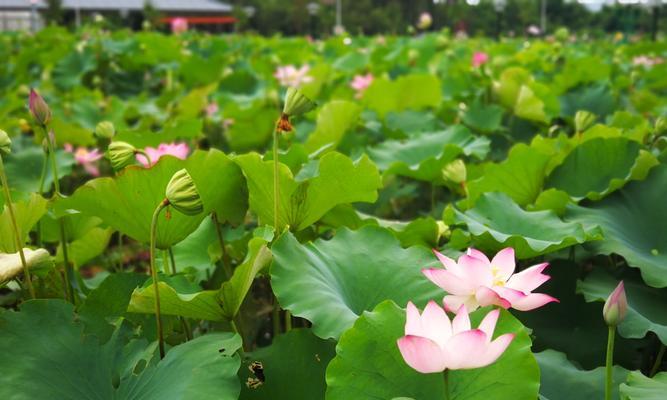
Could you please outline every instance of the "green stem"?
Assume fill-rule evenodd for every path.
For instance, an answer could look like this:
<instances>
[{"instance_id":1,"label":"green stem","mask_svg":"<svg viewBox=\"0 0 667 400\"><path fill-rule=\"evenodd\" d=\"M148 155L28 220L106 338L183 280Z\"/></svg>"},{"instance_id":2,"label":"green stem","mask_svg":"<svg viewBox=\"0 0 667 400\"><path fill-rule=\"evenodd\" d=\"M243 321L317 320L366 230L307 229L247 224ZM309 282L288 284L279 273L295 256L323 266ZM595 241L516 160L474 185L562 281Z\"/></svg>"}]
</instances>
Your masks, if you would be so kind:
<instances>
[{"instance_id":1,"label":"green stem","mask_svg":"<svg viewBox=\"0 0 667 400\"><path fill-rule=\"evenodd\" d=\"M34 288L32 284L30 273L23 250L23 245L19 228L15 216L7 179L4 166L4 162L0 155L0 178L3 189L6 204L9 211L10 218L12 223L12 227L14 231L15 241L21 262L23 267L25 280L28 287L31 298L35 299L36 297Z\"/></svg>"},{"instance_id":2,"label":"green stem","mask_svg":"<svg viewBox=\"0 0 667 400\"><path fill-rule=\"evenodd\" d=\"M150 266L153 282L155 301L155 311L157 330L159 349L161 359L164 358L165 353L164 346L164 341L161 317L160 308L160 302L158 282L158 275L155 260L156 238L158 217L161 211L169 205L169 201L165 199L157 206L153 214L150 229Z\"/></svg>"},{"instance_id":3,"label":"green stem","mask_svg":"<svg viewBox=\"0 0 667 400\"><path fill-rule=\"evenodd\" d=\"M613 360L614 342L616 326L610 326L608 333L608 338L606 360L606 367L605 394L605 400L612 400L613 370Z\"/></svg>"},{"instance_id":4,"label":"green stem","mask_svg":"<svg viewBox=\"0 0 667 400\"><path fill-rule=\"evenodd\" d=\"M65 277L66 285L65 289L69 301L73 304L75 303L75 300L73 288L73 278L74 272L72 267L69 261L68 253L67 240L65 227L65 223L64 216L58 219L59 224L59 228L60 238L63 255L63 261L65 268Z\"/></svg>"},{"instance_id":5,"label":"green stem","mask_svg":"<svg viewBox=\"0 0 667 400\"><path fill-rule=\"evenodd\" d=\"M221 250L223 269L225 273L227 280L231 279L233 272L231 266L231 260L225 246L224 238L218 218L217 213L213 211L212 218L215 228Z\"/></svg>"},{"instance_id":6,"label":"green stem","mask_svg":"<svg viewBox=\"0 0 667 400\"><path fill-rule=\"evenodd\" d=\"M292 327L292 316L290 311L289 310L285 310L285 332L287 332L291 331Z\"/></svg>"},{"instance_id":7,"label":"green stem","mask_svg":"<svg viewBox=\"0 0 667 400\"><path fill-rule=\"evenodd\" d=\"M48 145L49 152L49 156L51 160L51 165L52 171L55 190L55 194L60 195L60 189L57 166L57 160L55 148L55 144L51 137L54 135L49 135L47 131L46 127L42 127L46 136Z\"/></svg>"},{"instance_id":8,"label":"green stem","mask_svg":"<svg viewBox=\"0 0 667 400\"><path fill-rule=\"evenodd\" d=\"M658 371L662 363L663 357L665 353L666 347L665 345L661 343L659 352L653 365L650 372L649 377L653 377Z\"/></svg>"},{"instance_id":9,"label":"green stem","mask_svg":"<svg viewBox=\"0 0 667 400\"><path fill-rule=\"evenodd\" d=\"M123 270L123 261L124 257L123 246L123 234L119 230L118 235L118 251L119 257L118 270L122 272Z\"/></svg>"},{"instance_id":10,"label":"green stem","mask_svg":"<svg viewBox=\"0 0 667 400\"><path fill-rule=\"evenodd\" d=\"M173 247L169 247L168 252L170 260L171 266L172 275L175 275L177 272L174 254L172 248Z\"/></svg>"},{"instance_id":11,"label":"green stem","mask_svg":"<svg viewBox=\"0 0 667 400\"><path fill-rule=\"evenodd\" d=\"M443 373L444 383L445 400L450 400L450 396L449 379L449 369L445 369Z\"/></svg>"},{"instance_id":12,"label":"green stem","mask_svg":"<svg viewBox=\"0 0 667 400\"><path fill-rule=\"evenodd\" d=\"M47 151L44 155L44 160L42 164L42 170L40 176L38 194L43 195L46 176L48 170L49 156ZM38 247L42 248L42 225L41 220L37 222L37 241Z\"/></svg>"},{"instance_id":13,"label":"green stem","mask_svg":"<svg viewBox=\"0 0 667 400\"><path fill-rule=\"evenodd\" d=\"M274 128L273 137L273 161L274 183L274 226L276 238L279 233L278 225L279 221L279 166L278 141L278 130Z\"/></svg>"},{"instance_id":14,"label":"green stem","mask_svg":"<svg viewBox=\"0 0 667 400\"><path fill-rule=\"evenodd\" d=\"M281 327L280 320L280 307L274 294L274 303L272 312L272 316L273 336L274 338L278 336L280 332Z\"/></svg>"}]
</instances>

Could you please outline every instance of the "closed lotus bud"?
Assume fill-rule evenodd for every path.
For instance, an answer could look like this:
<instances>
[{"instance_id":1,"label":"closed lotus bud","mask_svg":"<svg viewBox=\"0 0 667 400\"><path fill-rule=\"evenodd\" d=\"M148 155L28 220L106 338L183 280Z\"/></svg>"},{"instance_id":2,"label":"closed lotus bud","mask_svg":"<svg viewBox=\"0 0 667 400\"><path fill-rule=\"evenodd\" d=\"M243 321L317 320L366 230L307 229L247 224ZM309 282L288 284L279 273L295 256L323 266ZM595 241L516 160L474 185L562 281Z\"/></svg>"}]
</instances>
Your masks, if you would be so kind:
<instances>
[{"instance_id":1,"label":"closed lotus bud","mask_svg":"<svg viewBox=\"0 0 667 400\"><path fill-rule=\"evenodd\" d=\"M656 119L655 126L655 135L658 135L656 136L667 134L667 118L665 117L660 117Z\"/></svg>"},{"instance_id":2,"label":"closed lotus bud","mask_svg":"<svg viewBox=\"0 0 667 400\"><path fill-rule=\"evenodd\" d=\"M11 151L11 140L6 132L0 129L0 156L8 155Z\"/></svg>"},{"instance_id":3,"label":"closed lotus bud","mask_svg":"<svg viewBox=\"0 0 667 400\"><path fill-rule=\"evenodd\" d=\"M277 130L284 132L288 132L292 130L292 126L289 120L290 117L304 114L316 108L317 104L304 95L297 88L289 87L286 93L284 107L280 118L277 124Z\"/></svg>"},{"instance_id":4,"label":"closed lotus bud","mask_svg":"<svg viewBox=\"0 0 667 400\"><path fill-rule=\"evenodd\" d=\"M180 212L187 215L197 215L203 211L203 204L196 186L192 178L186 169L181 169L174 174L167 186L166 191L166 198L169 202L170 205Z\"/></svg>"},{"instance_id":5,"label":"closed lotus bud","mask_svg":"<svg viewBox=\"0 0 667 400\"><path fill-rule=\"evenodd\" d=\"M111 139L115 136L115 128L112 122L108 121L102 121L96 125L95 132L96 136L100 138Z\"/></svg>"},{"instance_id":6,"label":"closed lotus bud","mask_svg":"<svg viewBox=\"0 0 667 400\"><path fill-rule=\"evenodd\" d=\"M49 107L42 97L33 89L31 88L29 98L29 107L30 111L34 118L36 122L43 126L45 126L50 122L51 118L51 111Z\"/></svg>"},{"instance_id":7,"label":"closed lotus bud","mask_svg":"<svg viewBox=\"0 0 667 400\"><path fill-rule=\"evenodd\" d=\"M466 169L465 164L461 159L457 159L444 166L442 172L443 179L459 184L466 182L467 177L467 173Z\"/></svg>"},{"instance_id":8,"label":"closed lotus bud","mask_svg":"<svg viewBox=\"0 0 667 400\"><path fill-rule=\"evenodd\" d=\"M575 128L577 133L583 132L589 128L595 123L596 119L596 115L587 111L578 111L575 115Z\"/></svg>"},{"instance_id":9,"label":"closed lotus bud","mask_svg":"<svg viewBox=\"0 0 667 400\"><path fill-rule=\"evenodd\" d=\"M109 159L112 166L116 171L120 170L134 163L135 159L135 155L137 151L135 147L128 143L120 141L116 141L109 144L107 152L107 158Z\"/></svg>"},{"instance_id":10,"label":"closed lotus bud","mask_svg":"<svg viewBox=\"0 0 667 400\"><path fill-rule=\"evenodd\" d=\"M603 310L603 316L605 321L608 326L617 326L623 321L627 313L628 305L623 281L621 281L610 295L605 302Z\"/></svg>"}]
</instances>

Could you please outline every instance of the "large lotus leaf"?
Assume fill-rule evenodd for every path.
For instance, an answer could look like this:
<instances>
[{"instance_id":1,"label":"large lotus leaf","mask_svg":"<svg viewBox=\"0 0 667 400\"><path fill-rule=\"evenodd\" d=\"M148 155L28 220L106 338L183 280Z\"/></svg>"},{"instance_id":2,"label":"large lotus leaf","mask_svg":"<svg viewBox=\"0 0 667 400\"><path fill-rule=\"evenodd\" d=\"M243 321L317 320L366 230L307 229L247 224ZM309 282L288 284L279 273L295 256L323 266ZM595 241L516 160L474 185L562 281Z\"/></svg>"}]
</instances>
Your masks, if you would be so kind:
<instances>
[{"instance_id":1,"label":"large lotus leaf","mask_svg":"<svg viewBox=\"0 0 667 400\"><path fill-rule=\"evenodd\" d=\"M5 166L10 188L14 191L26 193L39 192L39 186L45 157L44 152L41 147L31 146L10 155L6 160ZM70 174L75 161L72 153L59 150L56 153L58 176L61 178ZM48 192L53 184L53 175L49 163L44 181L43 192Z\"/></svg>"},{"instance_id":2,"label":"large lotus leaf","mask_svg":"<svg viewBox=\"0 0 667 400\"><path fill-rule=\"evenodd\" d=\"M663 400L667 391L667 372L662 372L656 375L652 378L647 377L638 371L633 371L628 375L627 382L620 386L621 400Z\"/></svg>"},{"instance_id":3,"label":"large lotus leaf","mask_svg":"<svg viewBox=\"0 0 667 400\"><path fill-rule=\"evenodd\" d=\"M594 244L595 249L598 253L609 254L615 253L623 256L629 265L640 269L644 280L649 285L660 288L667 286L667 232L664 228L667 224L667 208L659 206L667 196L667 166L661 165L652 170L645 181L630 182L623 188L602 200L587 207L569 207L566 219L589 225L599 225L602 229L605 239Z\"/></svg>"},{"instance_id":4,"label":"large lotus leaf","mask_svg":"<svg viewBox=\"0 0 667 400\"><path fill-rule=\"evenodd\" d=\"M393 82L383 78L376 78L369 88L364 92L363 101L367 104L368 108L377 112L382 117L391 111L416 110L428 107L436 107L440 105L442 99L441 84L440 80L433 75L427 74L412 74L402 76Z\"/></svg>"},{"instance_id":5,"label":"large lotus leaf","mask_svg":"<svg viewBox=\"0 0 667 400\"><path fill-rule=\"evenodd\" d=\"M223 320L223 314L221 306L218 301L218 295L216 291L181 292L167 283L160 281L158 285L160 300L160 310L163 315L171 315L197 319L202 319L214 321L219 321ZM131 297L128 307L128 312L138 313L155 314L155 290L151 281L142 287L134 290Z\"/></svg>"},{"instance_id":6,"label":"large lotus leaf","mask_svg":"<svg viewBox=\"0 0 667 400\"><path fill-rule=\"evenodd\" d=\"M349 328L363 311L370 310L385 299L390 299L399 304L405 304L411 300L422 306L429 300L442 297L443 292L424 278L420 270L433 262L434 257L425 247L402 248L398 240L387 230L373 226L367 226L355 231L340 229L331 241L320 240L302 245L289 233L280 237L272 247L273 261L271 268L272 287L282 307L312 322L314 333L323 338L338 338L342 332Z\"/></svg>"},{"instance_id":7,"label":"large lotus leaf","mask_svg":"<svg viewBox=\"0 0 667 400\"><path fill-rule=\"evenodd\" d=\"M83 51L71 51L63 58L59 60L54 67L53 72L53 80L56 86L63 91L72 89L76 86L81 84L81 78L87 73L95 69L97 58L94 52L89 48Z\"/></svg>"},{"instance_id":8,"label":"large lotus leaf","mask_svg":"<svg viewBox=\"0 0 667 400\"><path fill-rule=\"evenodd\" d=\"M663 343L667 345L667 315L664 311L667 307L667 289L658 289L647 286L640 280L629 277L623 280L628 302L628 309L626 317L618 327L620 335L627 338L643 338L649 331L654 332ZM600 301L604 302L617 285L618 281L600 268L596 268L584 281L578 281L577 291L583 294L588 302Z\"/></svg>"},{"instance_id":9,"label":"large lotus leaf","mask_svg":"<svg viewBox=\"0 0 667 400\"><path fill-rule=\"evenodd\" d=\"M488 164L484 167L484 171L479 179L467 183L469 205L472 206L483 193L494 191L506 193L518 204L522 206L533 203L537 198L541 191L545 176L546 167L550 157L542 152L523 144L518 144L511 149L506 160L498 164Z\"/></svg>"},{"instance_id":10,"label":"large lotus leaf","mask_svg":"<svg viewBox=\"0 0 667 400\"><path fill-rule=\"evenodd\" d=\"M95 227L86 232L85 236L74 240L68 243L68 261L79 267L103 253L107 248L114 230L110 228L105 228ZM64 262L62 246L59 245L56 256L56 262Z\"/></svg>"},{"instance_id":11,"label":"large lotus leaf","mask_svg":"<svg viewBox=\"0 0 667 400\"><path fill-rule=\"evenodd\" d=\"M355 322L354 326L343 334L336 348L336 355L327 368L327 400L412 398L416 400L444 399L444 386L442 374L422 374L410 368L401 357L396 341L404 335L405 311L390 301L384 301L371 312L366 312ZM515 339L496 363L484 368L469 370L454 370L450 372L450 400L465 400L492 399L496 400L535 399L538 395L540 372L536 361L530 349L531 343L527 329L508 312L502 311L493 337L510 332L516 334ZM489 309L481 309L471 315L472 326L476 326Z\"/></svg>"},{"instance_id":12,"label":"large lotus leaf","mask_svg":"<svg viewBox=\"0 0 667 400\"><path fill-rule=\"evenodd\" d=\"M629 180L635 178L633 174L640 174L635 179L644 179L650 167L654 166L657 162L653 157L646 159L640 156L640 143L623 138L597 138L584 142L571 151L560 166L555 169L548 177L546 185L566 192L575 199L579 200L585 197L594 200L598 200L624 185ZM647 166L646 161L650 162Z\"/></svg>"},{"instance_id":13,"label":"large lotus leaf","mask_svg":"<svg viewBox=\"0 0 667 400\"><path fill-rule=\"evenodd\" d=\"M211 218L206 218L195 231L182 241L171 247L177 274L186 270L188 274L195 273L197 282L205 280L213 274L216 258L213 253L213 248L217 246L218 240L214 225ZM170 256L163 253L156 256L156 263L161 270L171 271L172 265L165 266L163 261L167 260L170 264Z\"/></svg>"},{"instance_id":14,"label":"large lotus leaf","mask_svg":"<svg viewBox=\"0 0 667 400\"><path fill-rule=\"evenodd\" d=\"M324 399L326 389L325 376L326 367L335 355L335 341L319 339L308 329L294 329L283 335L277 335L270 346L259 349L251 353L246 353L244 358L248 362L260 361L264 368L265 383L256 388L248 388L245 384L242 388L240 400L262 399L273 400L313 399ZM241 368L239 375L242 383L257 377L247 368Z\"/></svg>"},{"instance_id":15,"label":"large lotus leaf","mask_svg":"<svg viewBox=\"0 0 667 400\"><path fill-rule=\"evenodd\" d=\"M343 138L347 131L353 128L359 117L362 110L357 104L349 101L336 100L324 105L319 112L317 119L317 127L313 133L307 139L305 146L309 153L315 152L325 146L331 149L335 149Z\"/></svg>"},{"instance_id":16,"label":"large lotus leaf","mask_svg":"<svg viewBox=\"0 0 667 400\"><path fill-rule=\"evenodd\" d=\"M540 122L547 122L548 120L545 110L545 104L527 84L520 87L514 108L514 113L519 117L529 120Z\"/></svg>"},{"instance_id":17,"label":"large lotus leaf","mask_svg":"<svg viewBox=\"0 0 667 400\"><path fill-rule=\"evenodd\" d=\"M535 355L540 368L541 375L540 400L557 400L562 399L577 400L604 399L605 375L605 367L600 367L589 371L583 370L570 362L565 354L550 350L546 350ZM621 367L614 365L613 374L612 399L618 399L618 385L625 381L628 371Z\"/></svg>"},{"instance_id":18,"label":"large lotus leaf","mask_svg":"<svg viewBox=\"0 0 667 400\"><path fill-rule=\"evenodd\" d=\"M103 346L96 337L83 334L83 326L73 313L73 306L61 300L37 300L24 303L20 312L7 312L0 314L0 350L4 354L22 354L10 363L0 363L0 397L9 399L24 400L55 398L76 400L129 399L137 400L178 399L236 399L240 391L236 374L241 361L234 354L241 344L239 336L226 333L215 333L206 335L171 349L163 360L158 362L154 345L147 346L144 341L135 341L125 344L124 334L118 330Z\"/></svg>"},{"instance_id":19,"label":"large lotus leaf","mask_svg":"<svg viewBox=\"0 0 667 400\"><path fill-rule=\"evenodd\" d=\"M389 140L369 149L368 153L381 170L388 174L395 174L410 177L429 182L442 182L442 168L462 154L475 156L480 159L484 158L488 152L490 143L488 139L475 137L466 127L458 125L443 131L419 134L404 140Z\"/></svg>"},{"instance_id":20,"label":"large lotus leaf","mask_svg":"<svg viewBox=\"0 0 667 400\"><path fill-rule=\"evenodd\" d=\"M374 202L377 198L377 190L383 185L376 167L365 155L355 162L340 153L333 152L325 154L319 161L312 163L308 178L297 175L298 181L286 165L281 164L279 171L280 188L279 193L279 224L281 228L287 225L296 230L302 230L319 220L328 211L337 205L355 202ZM274 206L273 161L264 161L257 153L249 153L236 158L247 179L250 193L250 207L259 217L262 223L273 224Z\"/></svg>"},{"instance_id":21,"label":"large lotus leaf","mask_svg":"<svg viewBox=\"0 0 667 400\"><path fill-rule=\"evenodd\" d=\"M484 132L489 133L497 131L501 127L503 112L503 108L495 104L486 105L479 103L472 103L465 111L462 116L462 121L467 125L474 129Z\"/></svg>"},{"instance_id":22,"label":"large lotus leaf","mask_svg":"<svg viewBox=\"0 0 667 400\"><path fill-rule=\"evenodd\" d=\"M248 251L245 260L235 269L231 278L227 281L223 283L219 293L220 302L222 303L223 314L229 319L233 319L238 312L257 274L268 266L270 263L272 255L267 246L267 240L261 237L254 237L248 243Z\"/></svg>"},{"instance_id":23,"label":"large lotus leaf","mask_svg":"<svg viewBox=\"0 0 667 400\"><path fill-rule=\"evenodd\" d=\"M46 213L47 205L47 201L38 194L32 193L27 200L12 203L20 238L22 244L27 241L29 233L32 228L42 217ZM16 244L16 239L7 204L4 204L4 208L0 216L0 252L9 253L14 253L18 251Z\"/></svg>"},{"instance_id":24,"label":"large lotus leaf","mask_svg":"<svg viewBox=\"0 0 667 400\"><path fill-rule=\"evenodd\" d=\"M532 82L533 78L528 70L518 67L511 67L504 70L501 74L499 80L493 83L493 90L498 97L501 105L505 106L506 108L513 109L519 95L522 85Z\"/></svg>"},{"instance_id":25,"label":"large lotus leaf","mask_svg":"<svg viewBox=\"0 0 667 400\"><path fill-rule=\"evenodd\" d=\"M600 234L598 227L585 228L582 224L575 222L564 222L552 211L524 211L506 195L502 193L484 193L477 201L475 207L464 212L456 211L457 220L466 224L470 233L474 236L475 247L490 251L497 251L506 247L513 247L518 258L529 258L599 238Z\"/></svg>"}]
</instances>

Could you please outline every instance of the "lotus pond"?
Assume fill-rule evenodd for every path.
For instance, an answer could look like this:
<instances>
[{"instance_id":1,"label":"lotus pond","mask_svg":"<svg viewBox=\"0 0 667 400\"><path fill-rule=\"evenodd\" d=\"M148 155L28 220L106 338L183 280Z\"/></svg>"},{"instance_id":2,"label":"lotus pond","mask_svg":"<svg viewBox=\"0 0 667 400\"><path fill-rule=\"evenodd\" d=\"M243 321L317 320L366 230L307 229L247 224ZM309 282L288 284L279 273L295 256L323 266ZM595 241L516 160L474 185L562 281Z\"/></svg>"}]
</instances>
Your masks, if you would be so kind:
<instances>
[{"instance_id":1,"label":"lotus pond","mask_svg":"<svg viewBox=\"0 0 667 400\"><path fill-rule=\"evenodd\" d=\"M667 399L667 207L667 61L666 42L593 41L562 36L546 39L459 39L442 32L410 37L340 37L314 41L301 38L112 32L89 26L76 34L50 27L34 35L0 34L0 140L2 191L0 202L0 399L409 399L493 400Z\"/></svg>"}]
</instances>

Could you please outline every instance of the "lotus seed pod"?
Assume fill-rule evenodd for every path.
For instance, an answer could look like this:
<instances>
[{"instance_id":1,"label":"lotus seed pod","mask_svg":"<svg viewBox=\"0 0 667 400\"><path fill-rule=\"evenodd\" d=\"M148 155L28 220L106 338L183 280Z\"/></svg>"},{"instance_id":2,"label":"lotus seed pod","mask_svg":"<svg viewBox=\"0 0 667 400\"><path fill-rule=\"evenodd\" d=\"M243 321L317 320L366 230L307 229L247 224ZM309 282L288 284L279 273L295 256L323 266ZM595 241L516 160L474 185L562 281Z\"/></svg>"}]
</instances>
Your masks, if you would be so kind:
<instances>
[{"instance_id":1,"label":"lotus seed pod","mask_svg":"<svg viewBox=\"0 0 667 400\"><path fill-rule=\"evenodd\" d=\"M102 121L96 125L95 132L96 136L100 138L111 139L115 136L115 128L112 122L108 121Z\"/></svg>"},{"instance_id":2,"label":"lotus seed pod","mask_svg":"<svg viewBox=\"0 0 667 400\"><path fill-rule=\"evenodd\" d=\"M457 159L444 166L442 172L443 179L459 184L465 182L467 178L467 173L466 169L465 164L461 159Z\"/></svg>"},{"instance_id":3,"label":"lotus seed pod","mask_svg":"<svg viewBox=\"0 0 667 400\"><path fill-rule=\"evenodd\" d=\"M109 159L114 170L118 171L134 163L135 160L136 148L130 144L125 142L120 141L116 141L109 144L107 152L107 158Z\"/></svg>"},{"instance_id":4,"label":"lotus seed pod","mask_svg":"<svg viewBox=\"0 0 667 400\"><path fill-rule=\"evenodd\" d=\"M0 129L0 156L8 155L11 151L11 140L6 132Z\"/></svg>"},{"instance_id":5,"label":"lotus seed pod","mask_svg":"<svg viewBox=\"0 0 667 400\"><path fill-rule=\"evenodd\" d=\"M628 305L623 281L621 281L610 295L605 302L603 309L603 316L605 321L608 326L617 326L623 321L627 313Z\"/></svg>"},{"instance_id":6,"label":"lotus seed pod","mask_svg":"<svg viewBox=\"0 0 667 400\"><path fill-rule=\"evenodd\" d=\"M167 186L166 191L166 198L173 207L180 212L186 215L197 215L203 211L203 204L196 186L192 178L186 169L181 169L174 174Z\"/></svg>"},{"instance_id":7,"label":"lotus seed pod","mask_svg":"<svg viewBox=\"0 0 667 400\"><path fill-rule=\"evenodd\" d=\"M31 88L29 98L29 108L32 115L36 122L43 126L45 126L50 122L51 118L51 111L48 105L42 97L33 89Z\"/></svg>"},{"instance_id":8,"label":"lotus seed pod","mask_svg":"<svg viewBox=\"0 0 667 400\"><path fill-rule=\"evenodd\" d=\"M596 119L596 115L587 111L578 111L575 115L574 122L575 120L575 128L577 133L583 132L589 128L595 123Z\"/></svg>"},{"instance_id":9,"label":"lotus seed pod","mask_svg":"<svg viewBox=\"0 0 667 400\"><path fill-rule=\"evenodd\" d=\"M316 108L317 104L311 100L303 94L296 88L291 87L287 89L285 98L285 102L283 110L283 114L287 115L289 117L301 115L310 111Z\"/></svg>"}]
</instances>

